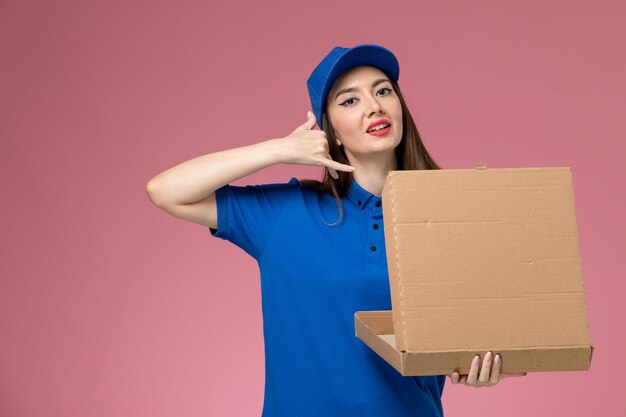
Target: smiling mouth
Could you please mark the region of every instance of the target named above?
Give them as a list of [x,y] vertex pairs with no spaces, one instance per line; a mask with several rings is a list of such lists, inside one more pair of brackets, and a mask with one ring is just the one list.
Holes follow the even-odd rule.
[[366,131],[368,133],[377,131],[382,130],[388,127],[390,127],[390,124],[379,124]]

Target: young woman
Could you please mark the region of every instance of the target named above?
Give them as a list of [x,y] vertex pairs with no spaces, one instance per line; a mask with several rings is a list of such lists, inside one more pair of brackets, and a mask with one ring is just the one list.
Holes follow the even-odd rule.
[[[391,310],[382,216],[381,194],[387,172],[392,170],[439,169],[424,147],[398,87],[399,64],[396,58],[389,50],[377,45],[366,44],[349,48],[335,47],[318,65],[308,79],[308,88],[313,112],[307,112],[307,121],[286,137],[267,140],[256,144],[200,156],[158,174],[146,185],[150,199],[163,210],[177,217],[209,227],[213,235],[234,243],[256,259],[260,267],[265,351],[265,392],[263,416],[395,416],[443,416],[441,398],[446,376],[403,377],[354,335],[354,312],[361,310]],[[292,179],[287,183],[237,187],[228,184],[268,166],[281,163],[324,166],[323,181]],[[483,359],[475,357],[468,375],[451,374],[451,382],[474,386],[492,386],[501,380],[499,357],[488,353]]]

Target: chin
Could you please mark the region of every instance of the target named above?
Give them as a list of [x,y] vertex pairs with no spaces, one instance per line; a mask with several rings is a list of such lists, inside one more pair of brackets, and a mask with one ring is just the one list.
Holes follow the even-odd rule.
[[363,149],[357,153],[352,153],[357,159],[361,158],[382,157],[386,157],[395,152],[397,146],[389,146],[378,148]]

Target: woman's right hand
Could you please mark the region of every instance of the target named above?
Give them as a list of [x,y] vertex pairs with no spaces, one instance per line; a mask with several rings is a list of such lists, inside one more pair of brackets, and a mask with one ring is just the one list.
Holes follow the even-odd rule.
[[321,130],[313,130],[316,124],[316,120],[315,115],[308,110],[307,115],[308,119],[305,123],[297,127],[292,133],[285,137],[278,140],[278,144],[281,148],[281,152],[285,155],[285,163],[294,164],[325,166],[334,179],[338,178],[336,170],[350,172],[354,171],[354,167],[336,162],[330,157],[326,133]]

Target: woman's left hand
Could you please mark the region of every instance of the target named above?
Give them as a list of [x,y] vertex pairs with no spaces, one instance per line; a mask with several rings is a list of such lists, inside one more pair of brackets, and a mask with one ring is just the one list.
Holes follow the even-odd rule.
[[500,355],[497,355],[493,358],[492,352],[488,352],[485,357],[481,368],[480,365],[480,357],[478,354],[473,358],[469,374],[460,376],[458,372],[451,373],[450,377],[452,384],[462,384],[475,387],[490,387],[497,384],[502,379],[508,377],[516,377],[525,376],[526,373],[501,374],[501,360]]

